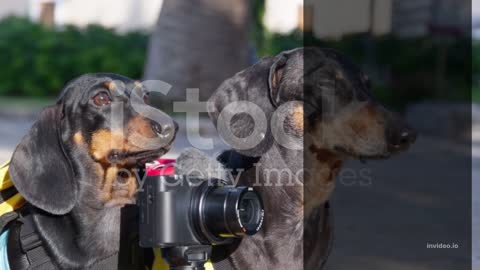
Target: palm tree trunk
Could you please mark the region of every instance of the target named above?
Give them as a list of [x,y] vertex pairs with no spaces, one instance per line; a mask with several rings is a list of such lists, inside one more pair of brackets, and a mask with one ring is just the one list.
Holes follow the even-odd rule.
[[155,79],[165,81],[173,86],[169,96],[171,100],[185,99],[185,88],[200,88],[200,98],[206,100],[222,81],[248,65],[248,20],[249,16],[248,7],[248,0],[164,0],[157,23],[156,27],[151,37],[145,70],[144,79]]

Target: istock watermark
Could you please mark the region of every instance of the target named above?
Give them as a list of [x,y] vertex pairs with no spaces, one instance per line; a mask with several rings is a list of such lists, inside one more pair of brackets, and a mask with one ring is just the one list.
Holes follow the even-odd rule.
[[[353,102],[341,110],[337,108],[334,96],[334,92],[325,90],[322,94],[326,100],[334,100],[319,107],[312,106],[310,101],[295,100],[287,101],[273,108],[265,109],[253,102],[244,100],[238,100],[219,105],[214,101],[205,102],[199,100],[199,88],[187,88],[186,93],[186,101],[173,101],[173,112],[186,114],[186,127],[184,133],[191,147],[203,150],[215,150],[213,138],[205,137],[200,135],[200,114],[209,113],[215,123],[215,128],[223,142],[243,155],[258,157],[259,153],[266,154],[274,144],[280,148],[296,151],[303,151],[305,147],[320,147],[324,154],[334,154],[342,158],[348,156],[354,158],[387,157],[391,154],[388,150],[386,137],[378,134],[385,134],[382,130],[372,133],[371,137],[364,134],[360,134],[354,116],[367,108],[368,102]],[[125,128],[124,109],[129,107],[139,114],[162,127],[171,127],[175,126],[173,119],[167,114],[145,102],[145,97],[152,93],[158,93],[166,97],[172,87],[169,83],[158,80],[147,80],[135,84],[132,89],[127,89],[121,81],[113,81],[114,95],[127,97],[111,104],[111,130],[117,140],[111,140],[112,148],[118,147],[124,137]],[[146,137],[134,130],[128,136],[133,146],[143,150],[154,150],[170,144],[176,134],[174,129],[166,129],[156,137]],[[343,177],[345,186],[359,185],[364,186],[372,185],[368,171],[353,172],[345,171]],[[339,121],[333,121],[333,115],[338,115]],[[304,129],[306,123],[311,123]],[[305,139],[308,134],[310,139]],[[355,180],[361,177],[361,181]]]
[[[280,105],[271,115],[271,119],[268,121],[265,111],[256,104],[248,101],[236,101],[228,104],[219,114],[217,131],[224,142],[238,150],[244,150],[254,148],[265,138],[268,125],[273,130],[272,136],[278,144],[288,149],[295,150],[303,150],[303,139],[287,134],[284,129],[284,122],[292,108],[303,106],[301,101],[290,101]],[[113,81],[115,90],[114,95],[129,97],[128,104],[136,112],[161,125],[172,125],[173,119],[160,110],[145,103],[143,97],[145,93],[159,93],[166,96],[172,87],[169,83],[158,80],[148,80],[137,83],[131,91],[120,81]],[[213,139],[200,136],[200,114],[210,112],[207,108],[208,102],[199,101],[199,88],[187,88],[186,93],[186,101],[173,101],[173,113],[186,113],[186,138],[193,148],[208,150],[214,149]],[[237,137],[230,122],[235,116],[242,113],[250,116],[254,124],[251,128],[250,133],[247,137]],[[139,134],[134,134],[137,147],[147,150],[152,150],[169,143],[174,134],[168,134],[168,137],[146,138]],[[124,131],[124,109],[126,104],[122,101],[112,102],[111,127],[119,132]]]

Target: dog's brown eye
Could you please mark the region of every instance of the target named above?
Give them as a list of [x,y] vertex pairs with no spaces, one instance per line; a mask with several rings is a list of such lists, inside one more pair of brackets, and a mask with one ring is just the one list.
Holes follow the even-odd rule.
[[92,98],[95,105],[100,106],[102,106],[109,105],[111,102],[110,96],[106,93],[105,92],[101,92],[97,94]]
[[150,93],[149,92],[145,92],[147,93],[144,93],[143,98],[143,100],[145,104],[149,104]]

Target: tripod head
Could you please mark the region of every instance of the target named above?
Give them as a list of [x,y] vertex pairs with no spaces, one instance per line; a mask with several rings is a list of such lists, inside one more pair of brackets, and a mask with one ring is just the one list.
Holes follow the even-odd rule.
[[204,264],[209,260],[211,255],[212,247],[208,245],[201,245],[197,246],[179,246],[164,248],[162,248],[162,255],[166,262],[168,263],[171,270],[204,270]]

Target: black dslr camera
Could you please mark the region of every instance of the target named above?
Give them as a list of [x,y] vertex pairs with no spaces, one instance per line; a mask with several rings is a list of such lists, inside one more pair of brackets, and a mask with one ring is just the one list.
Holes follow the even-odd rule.
[[174,175],[170,176],[148,176],[141,192],[139,192],[138,201],[140,212],[140,246],[145,247],[162,247],[162,254],[172,269],[203,269],[203,264],[210,258],[212,245],[230,244],[236,238],[255,234],[262,226],[264,215],[263,203],[259,195],[251,187],[227,185],[224,181],[216,179],[202,179],[191,176]]

